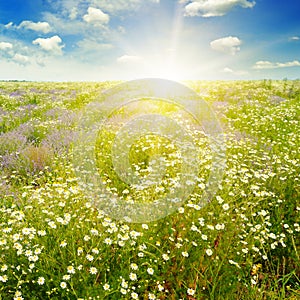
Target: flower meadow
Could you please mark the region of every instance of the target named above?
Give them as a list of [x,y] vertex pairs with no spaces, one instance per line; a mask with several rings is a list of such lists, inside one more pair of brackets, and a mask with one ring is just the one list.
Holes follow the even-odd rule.
[[[74,167],[73,147],[78,137],[78,121],[84,108],[100,96],[102,91],[113,86],[118,82],[74,83],[0,82],[0,299],[77,299],[175,299],[199,300],[204,299],[300,299],[300,96],[300,81],[277,81],[266,80],[261,81],[211,82],[190,81],[184,83],[199,94],[214,111],[223,128],[226,145],[226,166],[217,190],[208,203],[202,206],[200,200],[210,174],[212,157],[207,138],[200,128],[194,128],[182,120],[200,153],[198,175],[183,183],[178,181],[178,173],[182,164],[180,152],[169,140],[153,135],[142,136],[130,150],[129,157],[136,175],[147,178],[156,164],[150,157],[159,157],[166,166],[160,185],[133,186],[121,180],[114,172],[109,153],[114,134],[109,130],[98,134],[96,157],[99,173],[108,192],[124,201],[152,201],[181,184],[194,186],[187,200],[171,214],[152,222],[134,223],[116,220],[99,207],[80,185]],[[152,110],[166,113],[170,107],[165,105]]]

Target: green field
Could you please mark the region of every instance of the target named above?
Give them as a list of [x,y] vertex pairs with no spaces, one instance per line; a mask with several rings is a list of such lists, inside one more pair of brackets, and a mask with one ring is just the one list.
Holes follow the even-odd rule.
[[[147,223],[133,223],[117,220],[100,209],[79,184],[74,167],[74,154],[81,115],[88,104],[95,101],[101,102],[101,92],[114,86],[118,82],[76,83],[0,82],[0,299],[166,299],[170,300],[235,299],[300,299],[300,81],[193,81],[184,83],[199,94],[214,111],[223,129],[226,143],[226,168],[215,195],[206,205],[198,205],[210,174],[212,157],[205,134],[198,128],[182,123],[200,151],[198,175],[190,182],[194,187],[187,200],[173,213],[161,219]],[[130,151],[129,160],[139,176],[148,177],[151,164],[151,157],[161,157],[167,164],[162,183],[141,189],[124,182],[115,174],[110,155],[111,146],[114,136],[113,127],[99,133],[96,145],[99,174],[108,193],[125,201],[150,202],[170,191],[182,164],[176,146],[168,146],[169,140],[155,136],[143,136]],[[154,105],[150,110],[169,116],[177,113],[175,108],[163,103]],[[112,120],[122,119],[122,110]]]

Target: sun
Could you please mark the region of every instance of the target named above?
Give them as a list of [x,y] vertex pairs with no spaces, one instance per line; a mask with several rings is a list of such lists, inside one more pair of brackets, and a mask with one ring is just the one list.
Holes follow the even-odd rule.
[[172,80],[181,80],[185,78],[186,76],[186,72],[185,68],[180,65],[176,60],[169,60],[168,58],[164,58],[156,59],[158,58],[154,59],[150,59],[146,62],[145,66],[146,68],[145,69],[146,73],[151,75],[147,77],[152,77],[165,79]]
[[172,80],[180,80],[184,79],[184,70],[181,69],[176,66],[169,66],[165,67],[161,66],[157,66],[155,69],[154,73],[155,77],[160,78]]

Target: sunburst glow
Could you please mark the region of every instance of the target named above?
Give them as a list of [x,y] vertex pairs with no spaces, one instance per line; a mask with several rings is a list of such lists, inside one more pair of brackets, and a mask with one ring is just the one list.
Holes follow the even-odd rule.
[[[4,1],[0,2],[0,14],[2,18],[0,22],[0,79],[6,80],[11,79],[41,81],[87,81],[126,80],[150,77],[156,77],[176,80],[185,79],[202,79],[206,80],[225,79],[260,79],[267,78],[280,79],[284,78],[295,79],[299,77],[299,46],[300,36],[296,29],[299,25],[299,3],[293,0],[277,1],[275,6],[268,0],[258,2],[253,0],[207,0],[203,1],[193,0],[113,0],[89,0],[77,2],[73,0],[57,1],[44,0],[37,6],[27,5],[30,1],[14,0],[12,4]],[[280,20],[280,35],[276,26],[271,25],[275,20]]]

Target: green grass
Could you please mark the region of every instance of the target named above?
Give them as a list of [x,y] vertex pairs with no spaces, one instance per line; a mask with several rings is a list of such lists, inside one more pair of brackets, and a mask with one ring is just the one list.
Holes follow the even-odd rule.
[[[198,206],[210,172],[211,156],[207,138],[200,129],[195,130],[185,118],[181,124],[186,130],[199,150],[199,172],[193,179],[194,189],[185,203],[172,214],[162,219],[145,224],[136,224],[115,220],[103,212],[80,186],[76,177],[70,132],[77,133],[77,123],[68,116],[80,116],[81,110],[93,100],[102,101],[98,94],[117,83],[112,82],[96,83],[0,83],[0,299],[189,299],[262,299],[300,299],[300,162],[300,81],[186,82],[185,83],[201,94],[215,111],[222,125],[226,139],[226,170],[216,195],[203,207]],[[183,162],[174,141],[153,135],[143,136],[129,149],[129,160],[138,177],[145,178],[151,174],[152,159],[162,157],[167,166],[161,183],[139,190],[134,186],[122,181],[114,169],[110,153],[115,136],[112,125],[125,120],[123,110],[97,135],[96,156],[98,172],[108,193],[125,201],[150,202],[171,192]],[[175,109],[168,104],[154,103],[148,111],[179,119]],[[19,109],[29,104],[36,108],[25,111]],[[274,102],[273,96],[282,97],[285,101]],[[14,92],[24,91],[20,96],[9,96]],[[136,113],[134,106],[130,113]]]

